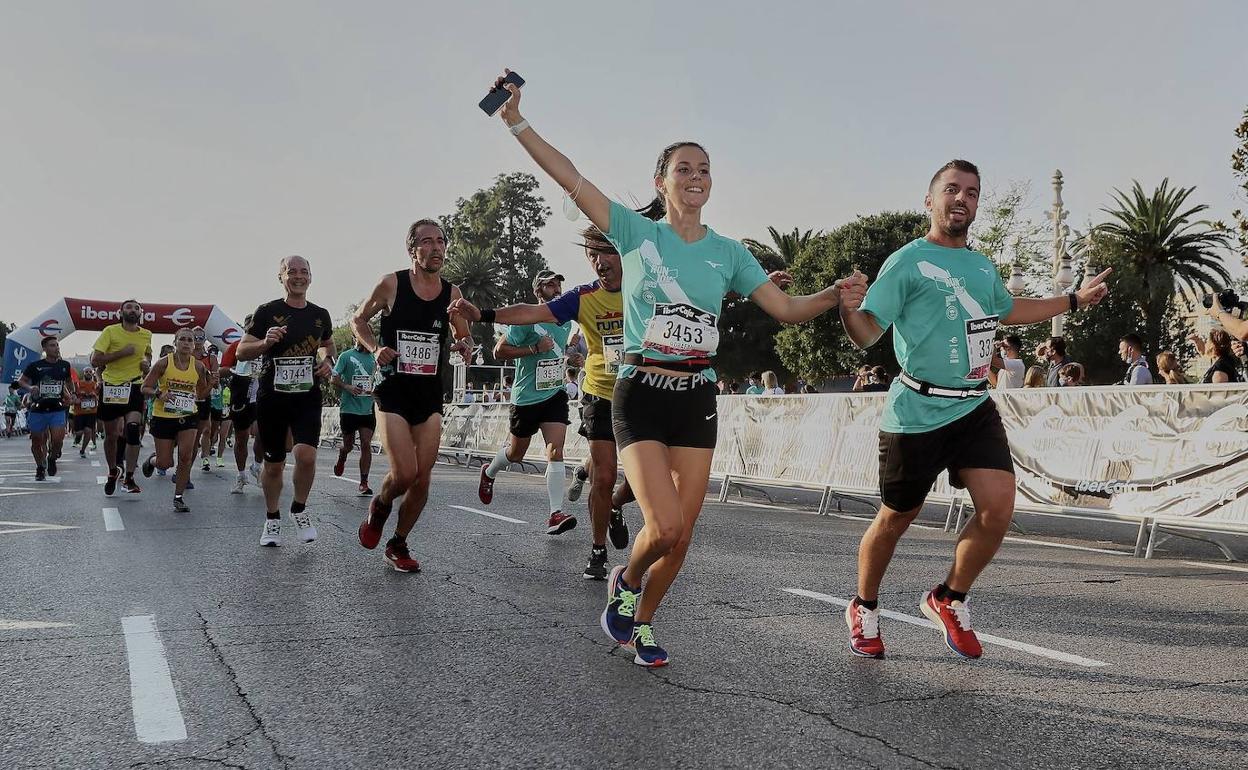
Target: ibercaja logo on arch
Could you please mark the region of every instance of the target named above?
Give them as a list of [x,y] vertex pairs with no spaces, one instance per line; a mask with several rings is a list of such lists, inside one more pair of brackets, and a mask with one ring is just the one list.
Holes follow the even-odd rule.
[[[104,309],[98,308],[89,304],[81,304],[78,306],[79,316],[82,320],[100,320],[114,322],[119,322],[121,312],[119,307],[111,307]],[[156,313],[144,310],[141,323],[150,323],[156,321]]]

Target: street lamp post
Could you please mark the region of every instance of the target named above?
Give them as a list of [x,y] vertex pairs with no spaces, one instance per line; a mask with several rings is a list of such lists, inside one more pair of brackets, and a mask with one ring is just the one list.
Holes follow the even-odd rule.
[[[1046,214],[1053,224],[1054,239],[1053,244],[1053,269],[1055,294],[1065,294],[1074,283],[1074,273],[1071,262],[1071,257],[1066,248],[1066,241],[1070,228],[1064,223],[1069,213],[1063,206],[1062,192],[1063,184],[1063,177],[1060,169],[1055,171],[1053,177],[1054,199],[1053,208]],[[1064,313],[1052,319],[1052,336],[1062,336],[1064,327]]]

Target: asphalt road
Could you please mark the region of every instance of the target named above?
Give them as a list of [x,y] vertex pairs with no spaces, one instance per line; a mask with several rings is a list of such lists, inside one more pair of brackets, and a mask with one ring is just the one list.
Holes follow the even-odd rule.
[[[886,661],[851,658],[839,601],[852,596],[861,519],[742,504],[707,503],[683,574],[656,620],[656,633],[673,657],[669,667],[647,672],[608,642],[597,624],[605,586],[579,577],[588,549],[588,522],[560,537],[544,535],[545,488],[541,476],[504,473],[488,510],[475,499],[476,471],[439,465],[428,509],[409,542],[425,570],[419,575],[398,574],[355,541],[362,504],[353,483],[332,478],[326,451],[309,506],[322,535],[313,545],[294,543],[288,519],[283,548],[259,548],[262,508],[258,488],[230,496],[231,473],[195,474],[190,514],[173,514],[168,481],[148,479],[141,495],[104,496],[93,461],[67,457],[59,482],[35,484],[24,439],[0,443],[0,768],[212,767],[881,767],[1243,767],[1248,753],[1248,566],[1219,564],[1197,545],[1177,544],[1150,562],[1100,550],[1128,550],[1132,536],[1010,540],[971,596],[977,630],[1003,639],[975,663],[954,658],[933,629],[916,625],[919,595],[944,576],[952,538],[937,529],[916,528],[902,541],[881,604],[902,617],[885,620]],[[493,519],[454,504],[518,520]],[[585,518],[584,497],[571,510]]]

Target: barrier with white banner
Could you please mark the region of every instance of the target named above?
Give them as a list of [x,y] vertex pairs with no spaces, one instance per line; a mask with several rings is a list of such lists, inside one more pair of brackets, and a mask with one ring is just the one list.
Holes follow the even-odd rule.
[[[992,392],[1007,430],[1018,479],[1018,508],[1024,510],[1205,526],[1222,530],[1248,532],[1248,386],[1242,385],[1022,389]],[[712,472],[728,481],[824,488],[829,495],[878,496],[878,427],[886,393],[776,396],[721,396],[718,400],[719,428]],[[508,437],[508,404],[448,404],[444,419],[443,452],[465,456],[491,456]],[[574,408],[565,455],[571,461],[587,456],[587,442],[576,433],[579,418]],[[929,500],[950,502],[956,494],[942,475]],[[337,437],[337,410],[326,409],[324,437]],[[530,446],[528,457],[540,461],[543,450],[539,439]]]

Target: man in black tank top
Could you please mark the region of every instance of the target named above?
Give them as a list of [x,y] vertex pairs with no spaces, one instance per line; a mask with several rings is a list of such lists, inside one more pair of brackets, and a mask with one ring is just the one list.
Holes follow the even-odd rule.
[[258,306],[235,352],[238,361],[262,359],[257,404],[258,430],[265,460],[261,480],[266,506],[266,523],[259,542],[263,546],[280,546],[280,500],[288,441],[294,445],[295,465],[293,475],[294,493],[290,511],[302,542],[313,542],[318,535],[305,508],[314,478],[321,423],[321,393],[319,382],[329,379],[333,365],[332,320],[327,310],[308,301],[305,294],[311,282],[310,264],[300,256],[284,257],[279,268],[279,280],[286,290],[285,297]]
[[[440,276],[448,244],[439,222],[424,218],[410,227],[406,244],[412,260],[410,268],[385,275],[355,313],[351,323],[356,338],[375,355],[381,382],[373,389],[381,441],[392,466],[358,530],[361,545],[371,550],[378,545],[394,501],[403,497],[394,536],[386,543],[385,560],[398,572],[419,572],[420,566],[407,549],[406,538],[420,516],[428,497],[431,474],[441,440],[444,356],[449,330],[453,327],[455,341],[450,348],[469,358],[474,345],[466,322],[461,317],[452,322],[447,312],[451,302],[462,297],[461,291]],[[369,323],[381,312],[380,341],[374,335]]]

